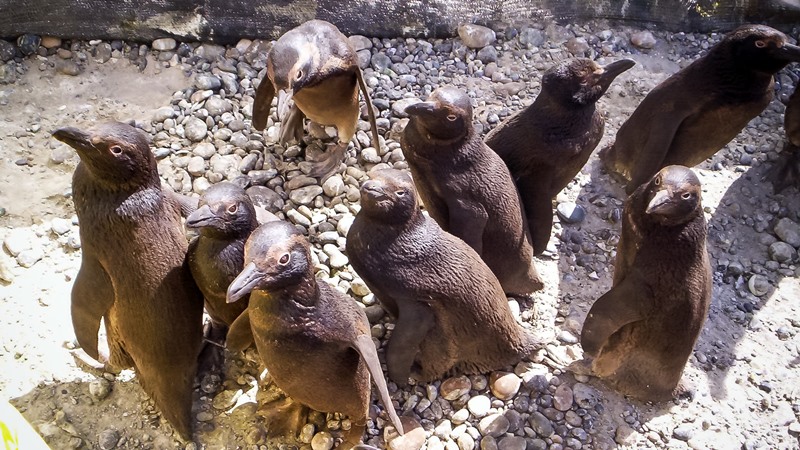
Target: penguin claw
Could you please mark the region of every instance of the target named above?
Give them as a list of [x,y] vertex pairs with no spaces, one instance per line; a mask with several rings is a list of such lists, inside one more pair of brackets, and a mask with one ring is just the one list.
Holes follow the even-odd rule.
[[308,172],[308,176],[321,179],[322,182],[335,172],[339,168],[340,164],[344,161],[347,148],[349,143],[343,143],[330,144],[325,154],[320,160],[312,162],[310,170]]

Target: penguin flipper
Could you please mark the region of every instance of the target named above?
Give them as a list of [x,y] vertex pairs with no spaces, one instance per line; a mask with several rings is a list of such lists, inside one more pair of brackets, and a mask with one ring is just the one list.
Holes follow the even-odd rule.
[[356,73],[358,84],[366,103],[368,119],[370,124],[372,134],[373,146],[376,150],[380,150],[380,143],[376,119],[375,117],[373,104],[360,68],[356,67]]
[[114,292],[113,285],[109,276],[98,259],[84,252],[79,271],[72,288],[71,297],[71,314],[74,331],[78,342],[85,352],[94,359],[101,362],[98,349],[98,334],[101,320],[114,303]]
[[609,338],[621,328],[630,323],[644,319],[648,311],[652,298],[646,282],[637,271],[633,271],[627,277],[598,299],[592,306],[583,324],[581,335],[581,345],[585,354],[596,357]]
[[285,114],[280,114],[281,121],[281,125],[279,138],[279,142],[284,145],[290,142],[301,142],[304,134],[304,120],[306,117],[304,113],[298,108],[296,104],[293,104]]
[[435,325],[435,320],[433,312],[427,304],[411,299],[405,299],[397,303],[400,308],[394,331],[386,349],[386,359],[389,378],[401,387],[406,385],[421,344],[429,332]]
[[197,209],[199,204],[199,198],[195,197],[191,197],[183,194],[171,191],[164,191],[166,196],[170,199],[175,203],[176,203],[180,210],[180,215],[185,218],[187,217]]
[[452,196],[446,200],[449,222],[449,227],[447,231],[460,238],[482,256],[483,235],[488,219],[488,213],[480,203],[456,196]]
[[225,347],[232,352],[240,352],[255,344],[251,327],[251,323],[248,310],[244,310],[230,326],[228,332],[225,343]]
[[631,194],[640,185],[650,180],[659,170],[665,166],[665,161],[676,133],[685,119],[695,111],[685,111],[683,116],[676,117],[677,108],[660,112],[650,119],[651,126],[645,143],[637,149],[638,153],[628,156],[635,161],[629,163],[631,178],[626,187],[626,193]]
[[545,251],[551,235],[553,219],[552,197],[549,188],[552,176],[544,173],[537,173],[533,175],[526,175],[517,180],[517,187],[519,192],[524,215],[526,219],[531,241],[535,256],[541,255]]
[[359,334],[352,343],[352,347],[357,351],[365,362],[369,371],[373,381],[377,388],[382,402],[392,422],[400,434],[403,435],[403,430],[402,425],[389,396],[387,385],[380,364],[375,346],[370,336],[366,334]]
[[256,96],[253,105],[252,124],[255,129],[263,131],[267,124],[271,108],[272,101],[275,96],[275,88],[272,82],[265,73],[256,91]]

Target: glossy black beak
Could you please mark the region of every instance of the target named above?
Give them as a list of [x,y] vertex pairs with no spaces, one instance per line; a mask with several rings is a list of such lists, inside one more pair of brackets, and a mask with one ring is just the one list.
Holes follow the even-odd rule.
[[186,219],[186,226],[192,228],[199,228],[211,225],[218,220],[217,216],[213,213],[208,205],[203,205],[189,215]]
[[631,68],[635,65],[635,61],[628,59],[623,59],[603,66],[604,71],[600,78],[602,84],[608,83],[609,84],[618,76]]
[[778,58],[784,61],[791,62],[800,62],[800,46],[790,44],[786,43],[782,47],[775,49],[774,55]]
[[426,102],[420,102],[406,107],[405,111],[408,115],[412,116],[431,117],[435,117],[437,110],[437,103],[428,101]]
[[370,197],[375,198],[382,198],[386,196],[385,192],[379,181],[373,180],[368,180],[362,185],[361,190],[364,194]]
[[668,210],[671,203],[671,195],[667,189],[663,189],[658,191],[648,205],[646,211],[647,214],[663,214],[667,210]]
[[231,283],[228,288],[226,298],[226,303],[232,303],[237,301],[252,292],[252,291],[261,280],[264,275],[252,261],[244,267],[242,271]]
[[88,133],[73,127],[66,127],[64,128],[60,128],[53,132],[53,137],[79,151],[94,151],[95,147],[91,141],[91,134]]

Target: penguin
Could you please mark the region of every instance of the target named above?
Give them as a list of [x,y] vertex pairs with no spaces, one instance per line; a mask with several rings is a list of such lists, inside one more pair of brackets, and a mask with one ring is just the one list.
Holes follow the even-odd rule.
[[796,87],[786,106],[784,117],[784,127],[787,137],[787,141],[784,147],[782,156],[773,169],[772,177],[773,187],[775,192],[780,192],[790,186],[794,186],[800,190],[800,88]]
[[[357,54],[347,38],[331,23],[321,20],[310,20],[282,35],[275,43],[268,54],[266,74],[258,86],[253,106],[253,127],[258,130],[265,129],[270,112],[272,101],[278,91],[289,90],[289,97],[294,103],[282,120],[279,143],[284,144],[294,139],[299,141],[303,135],[303,119],[307,117],[318,124],[336,126],[338,134],[338,142],[330,147],[326,156],[312,166],[309,176],[325,178],[337,169],[343,160],[350,141],[356,133],[360,110],[358,98],[359,89],[365,98],[374,148],[381,148],[372,103],[358,63]],[[282,104],[289,104],[287,98]]]
[[361,186],[361,209],[354,219],[346,240],[346,251],[352,266],[396,322],[386,350],[386,359],[389,378],[400,386],[405,386],[410,376],[421,382],[427,382],[458,373],[482,373],[515,364],[538,348],[540,343],[514,319],[500,283],[478,254],[462,240],[445,231],[433,220],[420,212],[416,190],[409,174],[393,169],[371,171],[370,179]]
[[621,392],[643,401],[666,401],[681,393],[680,378],[707,316],[711,298],[712,284],[711,270],[706,244],[707,227],[702,207],[700,182],[692,170],[686,167],[673,165],[661,169],[654,177],[631,194],[625,203],[621,237],[618,246],[612,288],[593,304],[582,327],[581,344],[587,358],[576,366],[604,380]]
[[472,106],[466,93],[452,87],[441,87],[431,93],[428,100],[408,106],[405,111],[411,117],[401,136],[401,145],[413,178],[423,202],[430,215],[446,231],[462,239],[480,255],[499,280],[507,294],[526,296],[543,288],[543,282],[532,262],[534,251],[531,245],[526,220],[523,214],[519,196],[510,173],[500,157],[484,144],[472,126]]
[[669,165],[694,166],[711,156],[733,139],[750,121],[764,110],[773,98],[774,74],[791,62],[800,60],[800,47],[790,44],[783,33],[765,25],[743,25],[728,34],[705,55],[665,80],[649,93],[617,132],[615,142],[601,151],[599,157],[608,171],[627,180],[626,193],[631,193],[654,176],[662,168]]
[[[142,387],[153,400],[167,420],[184,440],[191,439],[191,419],[192,391],[202,339],[202,295],[193,280],[186,259],[188,245],[181,222],[181,203],[173,194],[162,190],[154,156],[143,133],[124,123],[110,122],[88,131],[70,127],[57,129],[52,136],[74,148],[81,158],[72,179],[73,199],[79,222],[82,246],[81,265],[72,289],[71,302],[72,322],[78,342],[88,355],[116,370],[133,367]],[[100,355],[98,348],[98,332],[102,318],[107,331],[109,355]]]
[[221,182],[211,186],[201,195],[197,209],[187,217],[185,226],[199,230],[199,235],[190,242],[187,257],[190,270],[205,299],[205,308],[212,320],[207,338],[211,341],[209,365],[213,366],[221,364],[221,353],[214,350],[223,346],[230,326],[247,308],[248,303],[246,299],[230,304],[226,302],[228,286],[242,270],[244,258],[244,245],[251,232],[259,225],[256,210],[250,198],[242,188],[230,182]]
[[484,142],[501,157],[514,178],[522,200],[535,255],[539,255],[545,250],[551,234],[553,217],[552,200],[570,182],[586,163],[589,157],[602,138],[605,121],[595,104],[608,89],[615,78],[635,65],[635,61],[624,59],[602,66],[588,58],[575,58],[558,63],[543,74],[541,91],[532,104],[508,118],[486,135]]
[[[274,221],[259,226],[246,241],[244,256],[245,266],[227,289],[227,302],[235,302],[250,294],[247,316],[242,316],[231,327],[231,333],[243,334],[238,327],[250,327],[260,358],[277,386],[299,404],[323,412],[339,412],[349,417],[354,424],[345,437],[342,448],[349,448],[359,444],[365,429],[370,401],[370,377],[377,386],[379,395],[392,423],[401,434],[403,429],[390,398],[366,315],[356,302],[327,283],[315,278],[307,239],[292,225],[284,221]],[[281,409],[267,419],[270,429],[291,431],[295,437],[304,422],[296,407],[289,407],[291,414]]]

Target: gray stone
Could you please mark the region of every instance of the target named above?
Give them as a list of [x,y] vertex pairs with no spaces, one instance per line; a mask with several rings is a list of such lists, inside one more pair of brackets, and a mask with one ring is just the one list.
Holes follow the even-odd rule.
[[82,71],[81,66],[76,62],[72,60],[60,60],[56,62],[56,71],[59,73],[70,76],[75,76],[79,75]]
[[206,122],[195,117],[189,118],[184,126],[184,134],[187,139],[194,142],[198,142],[204,139],[207,135],[208,129]]
[[472,49],[480,49],[494,43],[496,39],[496,35],[494,31],[489,28],[483,26],[472,24],[465,24],[458,27],[458,34],[464,45]]
[[196,145],[192,151],[194,155],[201,157],[204,159],[209,159],[218,152],[215,147],[212,143],[204,142]]
[[16,52],[15,45],[7,41],[0,39],[0,61],[5,62],[12,60]]
[[50,161],[55,164],[61,164],[73,157],[77,153],[70,147],[65,145],[61,145],[51,151]]
[[105,63],[111,58],[112,54],[112,48],[110,44],[103,42],[96,46],[93,51],[94,60],[99,63]]
[[165,120],[170,119],[175,117],[175,110],[170,106],[164,106],[155,110],[152,116],[152,121],[158,123],[164,122]]
[[529,48],[538,47],[544,44],[546,38],[545,33],[541,30],[533,28],[527,28],[527,27],[520,30],[519,38],[518,38],[521,44],[526,46]]
[[172,38],[159,38],[152,42],[151,46],[154,50],[161,51],[169,51],[174,50],[177,46],[177,42]]
[[36,52],[39,47],[41,43],[41,37],[37,35],[29,34],[24,34],[19,36],[17,40],[17,46],[21,52],[25,55],[30,55]]
[[498,443],[498,450],[526,450],[527,443],[525,438],[517,436],[509,436],[501,439]]
[[294,203],[298,205],[308,205],[312,203],[315,197],[323,193],[322,187],[315,185],[308,186],[291,191],[289,195],[290,200]]
[[553,405],[557,410],[562,411],[566,411],[570,409],[572,405],[574,397],[572,390],[566,383],[562,383],[564,384],[559,385],[555,392],[553,396]]
[[788,218],[781,218],[775,226],[774,229],[775,234],[783,241],[796,248],[800,247],[800,225]]
[[567,50],[573,55],[581,57],[585,55],[589,51],[590,47],[588,43],[585,38],[579,37],[573,37],[567,41],[564,45]]
[[333,436],[329,433],[323,431],[315,434],[311,441],[311,448],[314,450],[328,450],[332,449],[334,444],[334,440]]
[[457,437],[457,444],[459,450],[473,450],[475,447],[475,440],[469,434],[465,433]]
[[630,38],[631,44],[639,48],[646,49],[652,49],[656,43],[656,39],[650,31],[644,30],[642,31],[634,32]]
[[752,275],[748,281],[748,287],[750,292],[754,295],[759,297],[767,294],[770,290],[771,286],[768,280],[763,276],[755,274],[757,275]]
[[586,409],[592,409],[599,402],[603,395],[596,389],[589,385],[582,383],[576,383],[572,388],[575,403],[580,407]]
[[102,400],[106,398],[110,393],[111,389],[111,385],[109,381],[104,378],[98,378],[89,383],[89,392],[91,396],[97,400]]
[[28,268],[32,266],[37,262],[41,260],[44,256],[44,252],[42,248],[38,246],[34,246],[36,247],[30,249],[24,250],[18,254],[16,259],[18,264],[22,267]]
[[466,394],[468,394],[471,388],[471,383],[468,377],[464,376],[455,377],[449,378],[443,381],[439,389],[439,393],[445,400],[452,401],[457,399]]
[[407,107],[417,103],[421,102],[421,100],[414,98],[404,98],[394,102],[391,107],[393,112],[394,116],[404,118],[409,116],[405,111]]
[[490,45],[483,48],[477,52],[477,59],[486,64],[497,61],[498,57],[497,51],[495,47]]
[[791,261],[795,256],[796,251],[792,246],[782,241],[778,241],[769,246],[769,254],[772,259],[780,263],[786,263]]
[[103,431],[99,434],[98,443],[101,450],[110,450],[117,446],[120,437],[118,432],[112,429],[108,429]]
[[370,147],[362,150],[361,153],[361,158],[364,163],[373,164],[377,164],[381,162],[381,159],[377,152],[375,148]]
[[685,441],[689,441],[692,437],[694,435],[694,431],[692,426],[688,424],[683,424],[673,429],[673,437],[680,440]]
[[356,217],[349,215],[347,216],[343,216],[338,222],[336,228],[340,235],[346,237],[353,222]]
[[545,438],[549,437],[554,433],[554,429],[552,424],[549,419],[540,412],[536,411],[531,413],[529,417],[529,423],[532,429],[540,436]]
[[340,175],[335,175],[330,177],[323,183],[322,188],[324,194],[330,197],[335,197],[345,192],[345,185]]
[[500,400],[508,400],[514,397],[519,391],[522,380],[515,373],[501,372],[494,372],[490,375],[490,379],[489,381],[492,394]]
[[196,77],[195,81],[195,85],[198,89],[203,90],[218,90],[221,86],[221,81],[218,77],[211,75],[201,74]]
[[360,35],[352,35],[348,37],[348,39],[356,51],[358,51],[367,49],[371,49],[373,46],[371,39],[367,37]]
[[558,336],[558,340],[567,344],[574,344],[578,342],[578,338],[568,331],[564,330],[560,332]]
[[203,157],[199,156],[193,156],[189,161],[189,163],[186,168],[187,172],[191,175],[197,177],[204,175],[206,170],[205,165],[205,161]]
[[227,49],[223,46],[214,44],[204,43],[198,47],[195,51],[195,55],[199,57],[208,61],[213,61],[219,58],[223,57]]
[[204,105],[210,116],[214,117],[219,116],[226,112],[229,112],[233,110],[233,106],[230,101],[227,100],[215,95],[207,99]]
[[503,414],[491,414],[481,419],[479,423],[478,428],[482,435],[496,437],[503,436],[509,428],[509,421]]
[[496,450],[498,449],[497,442],[495,438],[491,436],[485,436],[481,439],[480,444],[480,449],[483,450]]
[[563,202],[558,204],[556,209],[558,217],[564,222],[570,224],[576,224],[582,222],[585,218],[586,213],[583,207],[573,202]]
[[385,73],[391,65],[391,60],[386,54],[382,53],[377,53],[372,56],[371,60],[371,64],[374,70],[379,73]]
[[51,229],[55,234],[59,235],[63,235],[70,231],[71,227],[71,221],[66,219],[60,218],[54,218],[51,222]]
[[477,396],[470,398],[467,403],[467,407],[470,412],[473,416],[477,418],[481,418],[487,415],[491,406],[491,400],[485,395],[477,395]]

